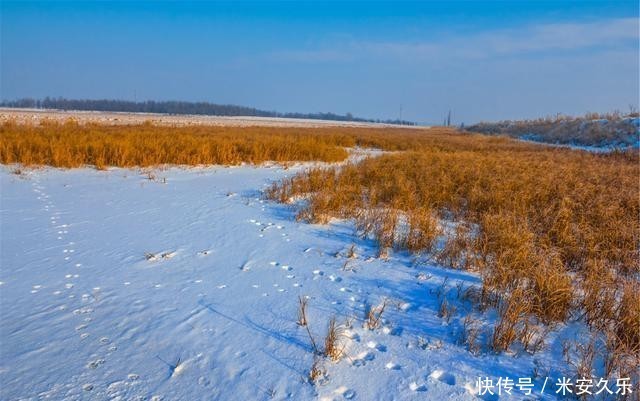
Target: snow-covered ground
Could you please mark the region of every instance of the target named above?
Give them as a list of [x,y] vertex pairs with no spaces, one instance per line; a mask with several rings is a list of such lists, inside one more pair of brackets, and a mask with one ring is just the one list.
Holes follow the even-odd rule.
[[203,125],[210,126],[246,127],[254,126],[277,127],[294,127],[311,128],[334,127],[356,127],[377,128],[400,127],[407,129],[426,129],[430,127],[424,126],[400,125],[384,123],[377,123],[349,121],[271,117],[237,116],[183,115],[177,115],[150,113],[113,112],[43,109],[0,108],[0,123],[8,121],[14,121],[21,124],[28,123],[39,123],[44,120],[62,123],[72,118],[80,123],[94,123],[111,125],[140,124],[151,121],[154,125],[183,126]]
[[[457,295],[481,281],[476,275],[412,262],[411,255],[395,254],[385,261],[377,258],[373,244],[354,235],[352,224],[338,220],[324,227],[295,221],[292,208],[264,200],[261,191],[272,182],[304,168],[303,164],[288,169],[278,166],[244,167],[173,168],[153,171],[154,178],[136,169],[77,170],[39,169],[16,174],[8,166],[0,167],[1,208],[0,331],[0,400],[44,399],[59,400],[410,400],[521,400],[524,394],[515,387],[511,394],[475,396],[477,377],[530,378],[535,374],[535,399],[555,399],[555,377],[562,373],[561,344],[551,336],[547,350],[539,354],[497,355],[487,352],[474,356],[458,343],[464,312],[471,306]],[[309,296],[309,329],[320,344],[332,315],[341,323],[350,322],[341,339],[345,355],[339,362],[324,361],[327,377],[312,385],[306,379],[314,358],[306,328],[297,325],[298,296]],[[363,326],[365,311],[387,300],[381,326],[371,331]],[[438,292],[459,308],[448,325],[438,314]],[[544,395],[539,395],[546,374],[551,377]],[[479,315],[486,324],[493,314]],[[356,255],[348,257],[352,244]]]
[[639,138],[633,146],[618,146],[614,145],[600,146],[592,146],[584,145],[566,144],[545,142],[535,135],[522,135],[518,140],[529,143],[550,147],[566,148],[576,150],[580,150],[595,153],[608,153],[620,150],[624,151],[624,150],[640,148],[640,140]]

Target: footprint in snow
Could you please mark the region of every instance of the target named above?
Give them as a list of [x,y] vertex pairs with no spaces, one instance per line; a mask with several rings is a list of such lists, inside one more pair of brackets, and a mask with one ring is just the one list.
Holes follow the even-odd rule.
[[426,385],[422,384],[419,385],[419,384],[415,382],[411,382],[409,385],[409,387],[412,391],[419,392],[423,392],[427,390],[427,389]]
[[356,394],[355,391],[344,386],[341,386],[335,390],[334,391],[335,394],[340,395],[345,399],[349,400],[354,398]]
[[366,365],[366,363],[375,359],[375,355],[373,353],[365,351],[361,353],[353,360],[352,365],[358,367]]
[[450,373],[440,369],[434,371],[428,376],[430,377],[438,380],[441,382],[452,386],[456,384],[456,380],[454,375]]
[[92,361],[87,364],[87,367],[91,369],[96,369],[100,366],[105,363],[105,360],[103,359],[99,359]]
[[403,328],[399,327],[393,327],[385,326],[382,328],[382,332],[385,334],[391,335],[394,336],[398,336],[402,334],[403,330]]
[[400,370],[401,368],[402,367],[398,364],[391,362],[390,362],[385,365],[385,367],[386,369],[391,370]]
[[371,349],[374,349],[380,352],[385,352],[387,351],[387,347],[383,345],[379,344],[374,341],[370,341],[367,343],[367,347]]

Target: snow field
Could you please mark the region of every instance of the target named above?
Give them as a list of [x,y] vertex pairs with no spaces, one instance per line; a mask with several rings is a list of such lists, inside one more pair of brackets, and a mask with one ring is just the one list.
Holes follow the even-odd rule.
[[[428,263],[416,264],[409,254],[392,254],[387,261],[378,258],[372,242],[355,236],[350,222],[335,221],[325,227],[296,222],[291,208],[263,200],[261,191],[271,183],[305,167],[300,165],[287,169],[277,166],[250,167],[172,168],[156,171],[156,181],[137,170],[39,169],[15,176],[7,166],[2,168],[0,301],[2,306],[0,340],[0,398],[4,400],[214,400],[438,400],[442,399],[475,400],[475,382],[478,376],[531,377],[534,370],[558,374],[561,346],[552,335],[548,350],[540,354],[497,355],[486,353],[474,357],[458,341],[463,317],[472,307],[460,294],[481,282],[477,275],[441,268]],[[307,378],[315,356],[306,329],[296,324],[299,295],[308,297],[309,332],[321,344],[331,316],[340,324],[343,357],[337,362],[322,360],[327,375],[313,385]],[[378,328],[368,329],[365,323],[367,310],[386,304]],[[448,324],[438,316],[441,295],[458,309]],[[481,399],[517,400],[522,395],[485,397]],[[492,319],[491,312],[481,319]]]

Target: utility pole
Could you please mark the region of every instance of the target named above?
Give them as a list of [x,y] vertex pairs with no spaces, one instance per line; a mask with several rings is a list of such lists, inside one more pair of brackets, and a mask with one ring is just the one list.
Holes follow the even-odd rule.
[[399,117],[400,125],[403,125],[402,114],[403,108],[402,104],[400,104],[400,108],[399,112],[400,110]]

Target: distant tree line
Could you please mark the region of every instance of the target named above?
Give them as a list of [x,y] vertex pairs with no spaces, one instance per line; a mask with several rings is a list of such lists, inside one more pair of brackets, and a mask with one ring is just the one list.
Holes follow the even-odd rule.
[[25,98],[16,100],[0,102],[0,107],[70,110],[120,112],[151,113],[181,115],[243,116],[293,118],[359,122],[416,125],[412,122],[398,119],[392,120],[368,119],[355,117],[350,113],[343,115],[332,113],[282,113],[274,111],[269,111],[248,107],[233,105],[224,105],[205,102],[165,101],[154,101],[150,100],[138,102],[122,100],[99,99],[97,100],[56,98],[46,97],[42,99]]

